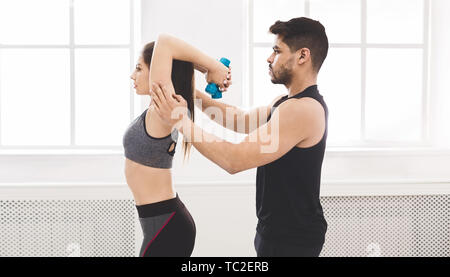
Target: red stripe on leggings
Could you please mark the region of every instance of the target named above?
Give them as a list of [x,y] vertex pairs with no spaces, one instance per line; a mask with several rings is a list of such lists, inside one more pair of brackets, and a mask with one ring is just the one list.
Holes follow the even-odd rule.
[[148,244],[144,252],[142,257],[144,257],[147,250],[151,244],[156,238],[169,222],[175,214],[177,212],[173,212],[171,216],[170,216],[166,222],[162,227],[157,233],[154,237]]

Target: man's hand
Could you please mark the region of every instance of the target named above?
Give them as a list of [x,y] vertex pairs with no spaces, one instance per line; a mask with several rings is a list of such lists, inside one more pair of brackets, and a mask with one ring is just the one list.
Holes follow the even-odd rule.
[[218,85],[220,91],[227,91],[228,87],[232,84],[231,73],[231,65],[230,67],[226,67],[226,66],[219,62],[218,61],[217,66],[217,67],[212,70],[209,70],[206,74],[205,78],[206,78],[207,83],[214,83]]
[[150,92],[152,99],[151,105],[165,123],[171,127],[175,125],[176,128],[181,128],[181,120],[189,118],[189,111],[187,107],[187,103],[184,98],[180,95],[175,94],[174,90],[173,85],[164,84],[158,83],[152,83],[151,87]]

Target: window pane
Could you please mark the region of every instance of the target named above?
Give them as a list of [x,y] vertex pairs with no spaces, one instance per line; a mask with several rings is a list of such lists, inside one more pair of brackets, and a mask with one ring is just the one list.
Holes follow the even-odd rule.
[[328,125],[329,123],[328,140],[331,144],[347,144],[352,141],[360,140],[361,106],[361,49],[334,48],[330,48],[328,55],[318,75],[318,88],[328,106],[329,112]]
[[361,39],[361,21],[360,17],[361,11],[360,0],[310,0],[310,12],[311,18],[318,20],[324,25],[327,33],[328,39],[330,43],[358,43]]
[[423,0],[367,0],[367,41],[370,43],[423,43],[423,8],[424,4]]
[[130,103],[130,74],[131,76],[129,50],[125,49],[77,49],[75,52],[75,84],[76,106],[76,128],[75,132],[77,145],[121,145],[123,133],[129,123]]
[[271,78],[269,74],[269,69],[267,59],[270,55],[272,53],[272,49],[268,47],[255,47],[253,51],[254,51],[253,70],[253,107],[268,105],[276,97],[282,94],[287,94],[287,91],[284,85],[276,85],[271,82]]
[[[128,44],[130,40],[130,4],[129,0],[74,0],[75,41],[76,44]],[[101,20],[99,20],[99,16],[101,16]]]
[[366,133],[368,139],[390,141],[418,141],[421,137],[421,132],[422,120],[421,113],[422,109],[421,105],[422,99],[422,59],[423,51],[420,49],[367,49],[367,56],[366,121],[367,126]]
[[273,37],[269,33],[270,26],[274,24],[276,20],[280,20],[284,21],[288,20],[292,18],[304,16],[304,0],[279,0],[275,1],[271,0],[254,0],[253,3],[254,6],[253,11],[253,22],[254,42],[273,42]]
[[3,49],[0,66],[1,102],[1,132],[3,145],[68,145],[70,141],[70,92],[69,51],[65,49],[44,49],[28,50],[19,49],[9,50]]
[[0,0],[0,43],[7,44],[69,44],[69,0]]

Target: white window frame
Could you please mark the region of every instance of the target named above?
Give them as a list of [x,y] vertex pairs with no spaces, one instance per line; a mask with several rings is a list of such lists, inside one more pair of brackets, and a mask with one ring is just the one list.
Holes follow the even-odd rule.
[[[429,0],[423,0],[424,5],[423,10],[423,42],[418,44],[410,43],[405,44],[393,43],[367,43],[367,0],[360,0],[361,10],[361,43],[330,43],[329,48],[355,48],[361,50],[361,111],[360,140],[350,142],[346,144],[329,144],[330,147],[370,148],[377,147],[393,147],[397,148],[414,147],[431,147],[430,132],[429,99],[429,91],[428,87],[429,77],[429,25],[430,5]],[[377,140],[370,140],[366,138],[366,122],[365,118],[366,110],[366,53],[368,48],[399,49],[423,49],[423,70],[422,103],[422,128],[421,140],[418,142],[381,141]],[[253,0],[249,0],[249,16],[248,20],[249,28],[249,84],[248,102],[253,105],[254,94],[253,93],[254,84],[253,75],[253,49],[259,47],[265,47],[272,48],[272,43],[266,42],[254,42],[253,15],[254,11]],[[310,0],[305,0],[304,7],[305,17],[310,17]]]
[[[23,146],[7,146],[2,144],[0,133],[0,154],[5,153],[73,153],[78,152],[83,153],[89,153],[89,150],[104,152],[103,150],[118,151],[122,151],[122,145],[113,146],[90,145],[76,145],[75,142],[75,67],[75,49],[130,49],[129,57],[130,73],[134,69],[137,58],[136,55],[138,48],[137,42],[140,41],[140,0],[129,0],[130,11],[130,30],[129,43],[125,44],[75,44],[74,35],[74,0],[69,0],[69,23],[69,43],[64,45],[59,44],[54,46],[50,44],[46,45],[40,44],[36,45],[30,44],[23,45],[5,44],[0,44],[0,49],[69,49],[70,53],[70,145],[56,146],[41,146],[37,145]],[[130,112],[129,116],[130,122],[135,117],[136,111],[141,105],[141,100],[135,95],[134,90],[130,85]]]

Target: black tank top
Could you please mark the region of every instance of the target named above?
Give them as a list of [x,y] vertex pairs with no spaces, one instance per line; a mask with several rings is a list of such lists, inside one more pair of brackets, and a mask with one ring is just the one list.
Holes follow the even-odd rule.
[[310,97],[318,101],[324,108],[326,124],[323,138],[315,145],[308,148],[300,148],[295,146],[280,158],[268,164],[257,168],[256,195],[256,203],[258,222],[257,231],[262,237],[276,241],[301,245],[315,245],[324,243],[327,223],[324,217],[319,195],[320,193],[321,169],[325,151],[328,126],[328,109],[322,97],[317,90],[317,85],[314,85],[291,97],[285,96],[278,100],[273,106],[267,120],[269,121],[274,109],[282,103],[292,98]]

